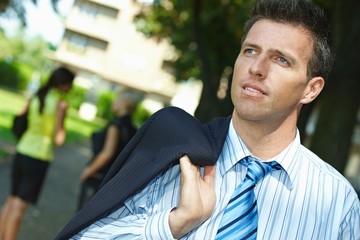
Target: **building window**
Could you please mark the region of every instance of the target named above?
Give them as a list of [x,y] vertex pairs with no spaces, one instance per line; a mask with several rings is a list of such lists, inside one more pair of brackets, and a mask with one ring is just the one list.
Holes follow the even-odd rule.
[[83,20],[90,21],[94,21],[98,12],[98,8],[95,4],[87,2],[83,2],[83,3],[79,5],[79,17],[83,19]]
[[86,47],[88,42],[88,39],[84,36],[79,34],[73,33],[69,35],[69,41],[67,47],[69,51],[79,54],[85,54]]

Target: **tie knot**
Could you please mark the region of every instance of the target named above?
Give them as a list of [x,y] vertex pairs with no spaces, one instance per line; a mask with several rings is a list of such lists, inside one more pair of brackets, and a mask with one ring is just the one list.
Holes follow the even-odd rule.
[[270,162],[263,162],[256,160],[250,156],[245,158],[240,161],[243,165],[248,167],[246,178],[247,179],[252,181],[254,185],[261,179],[271,172],[275,170],[277,170],[281,169],[281,167],[278,163],[274,161]]

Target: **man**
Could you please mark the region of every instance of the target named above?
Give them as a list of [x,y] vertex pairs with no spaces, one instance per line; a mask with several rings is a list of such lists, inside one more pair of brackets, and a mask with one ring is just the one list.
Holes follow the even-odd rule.
[[[273,171],[260,179],[252,189],[257,200],[252,209],[257,209],[249,222],[227,232],[228,239],[239,239],[240,228],[245,228],[241,236],[246,239],[360,239],[360,203],[355,191],[345,178],[301,144],[296,124],[302,106],[313,101],[323,89],[326,77],[333,61],[332,47],[325,16],[321,10],[305,0],[260,0],[254,8],[251,18],[246,24],[241,50],[235,64],[231,92],[234,108],[226,139],[216,165],[201,167],[193,164],[187,156],[182,157],[179,165],[175,165],[155,178],[140,192],[127,199],[124,206],[114,210],[107,216],[95,222],[73,237],[73,239],[226,239],[221,236],[223,230],[235,221],[224,224],[228,214],[227,206],[233,204],[232,196],[254,173],[250,165],[272,164]],[[243,208],[234,208],[235,212],[240,212]]]

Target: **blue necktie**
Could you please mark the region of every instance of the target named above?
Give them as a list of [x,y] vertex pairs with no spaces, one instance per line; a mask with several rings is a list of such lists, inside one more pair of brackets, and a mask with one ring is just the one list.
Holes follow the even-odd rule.
[[271,162],[263,163],[249,156],[241,160],[240,163],[248,167],[246,176],[244,180],[235,190],[226,208],[215,239],[218,240],[228,239],[235,240],[244,239],[248,240],[252,239],[256,239],[257,233],[258,218],[256,198],[254,192],[254,188],[258,181],[263,178],[267,174],[274,170],[278,170],[282,167],[276,162]]

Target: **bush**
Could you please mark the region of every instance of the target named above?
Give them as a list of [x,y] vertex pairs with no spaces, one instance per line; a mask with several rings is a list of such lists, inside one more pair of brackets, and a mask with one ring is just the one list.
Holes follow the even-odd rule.
[[31,67],[26,64],[17,62],[4,61],[0,61],[0,65],[1,85],[3,86],[14,90],[21,91],[27,90],[27,87],[31,79],[32,73],[35,71]]
[[104,119],[109,120],[110,120],[114,117],[114,113],[112,111],[112,101],[115,99],[116,95],[114,92],[108,91],[104,91],[100,93],[99,94],[98,100],[96,105],[97,109],[97,116]]
[[18,82],[17,89],[21,91],[27,90],[27,88],[31,80],[32,74],[34,73],[34,69],[30,66],[26,64],[22,63],[15,63],[15,65],[18,70],[20,74],[20,81]]
[[140,103],[137,107],[134,113],[133,114],[133,121],[136,127],[139,128],[143,125],[143,124],[151,115],[151,113]]
[[22,81],[20,72],[19,71],[16,65],[13,64],[6,61],[0,61],[0,68],[1,84],[6,87],[12,89],[21,90],[17,88],[19,86],[21,81]]
[[71,107],[75,109],[79,110],[82,103],[84,102],[87,91],[85,88],[75,85],[73,85],[73,86],[67,97],[68,102]]

